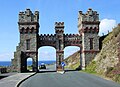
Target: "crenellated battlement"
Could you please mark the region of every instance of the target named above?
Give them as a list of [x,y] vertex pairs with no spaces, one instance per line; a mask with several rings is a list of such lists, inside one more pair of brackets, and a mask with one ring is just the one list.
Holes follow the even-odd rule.
[[64,32],[64,22],[55,22],[55,33],[58,34],[63,34]]
[[39,12],[37,11],[36,10],[33,14],[32,11],[30,9],[26,9],[26,11],[24,12],[19,12],[19,22],[38,22],[39,20]]
[[64,35],[65,41],[81,41],[81,37],[82,38],[80,34],[66,34]]
[[99,21],[99,13],[98,15],[97,11],[93,11],[90,7],[87,12],[85,14],[81,11],[80,10],[78,15],[80,16],[78,16],[81,22],[85,22],[86,21],[91,22],[95,22]]
[[40,40],[51,41],[55,41],[56,39],[56,34],[42,34],[39,36]]
[[90,7],[87,12],[85,14],[81,11],[78,12],[78,29],[80,33],[98,33],[99,31],[99,23],[100,25],[99,17],[99,13],[98,15],[97,11],[93,11]]
[[23,12],[19,12],[19,23],[18,21],[19,27],[19,31],[21,34],[28,33],[38,33],[39,31],[39,12],[37,11],[36,10],[33,14],[32,11],[29,9],[25,9],[27,10]]
[[56,45],[55,41],[56,43],[56,34],[42,34],[40,35],[39,36],[39,40],[38,47],[46,46],[50,46],[55,47]]
[[55,28],[64,28],[64,22],[55,22]]

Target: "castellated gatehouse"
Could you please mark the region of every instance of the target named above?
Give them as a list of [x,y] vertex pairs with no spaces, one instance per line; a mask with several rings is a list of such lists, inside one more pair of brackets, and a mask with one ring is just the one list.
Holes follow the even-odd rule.
[[12,59],[12,65],[14,70],[18,72],[26,72],[27,70],[27,60],[28,58],[32,58],[32,70],[36,72],[38,71],[38,49],[43,46],[51,46],[55,48],[56,50],[56,71],[64,71],[64,67],[62,67],[61,63],[63,62],[64,56],[64,48],[68,46],[76,46],[80,47],[80,69],[85,69],[86,65],[94,58],[99,51],[99,35],[98,37],[99,29],[99,23],[100,25],[99,17],[99,13],[98,15],[97,11],[93,11],[92,9],[87,9],[89,10],[85,13],[84,13],[81,11],[78,12],[78,30],[79,34],[65,34],[64,31],[64,26],[65,26],[64,22],[55,22],[55,34],[40,34],[39,36],[39,27],[40,29],[39,22],[39,11],[35,11],[34,14],[30,9],[26,9],[26,11],[24,12],[19,12],[19,18],[18,22],[20,38],[20,41],[17,47],[16,48],[16,52],[14,52],[14,59]]

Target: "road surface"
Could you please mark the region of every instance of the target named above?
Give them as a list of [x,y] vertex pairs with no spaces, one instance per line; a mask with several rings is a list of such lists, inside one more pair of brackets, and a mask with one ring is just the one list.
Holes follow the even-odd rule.
[[38,73],[34,76],[28,79],[21,84],[20,87],[120,87],[120,84],[114,83],[116,82],[109,81],[93,75],[88,74],[83,72],[75,71],[68,71],[70,72],[66,72],[65,74],[62,74],[54,72]]
[[52,65],[46,65],[46,69],[41,69],[38,71],[56,71],[56,67],[53,63]]

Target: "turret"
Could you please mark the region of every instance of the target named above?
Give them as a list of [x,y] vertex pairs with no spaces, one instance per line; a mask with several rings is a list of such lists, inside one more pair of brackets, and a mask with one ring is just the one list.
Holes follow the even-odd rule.
[[19,23],[18,21],[19,26],[19,30],[21,34],[24,33],[38,33],[39,32],[38,27],[39,29],[39,12],[37,11],[34,12],[34,15],[30,9],[26,9],[26,11],[24,12],[19,12]]
[[57,49],[56,56],[56,62],[57,66],[56,67],[57,71],[62,71],[65,69],[63,68],[62,68],[61,64],[64,58],[64,22],[55,22],[55,26],[56,40],[56,51]]
[[78,31],[81,33],[98,33],[99,31],[99,23],[100,25],[99,17],[99,13],[98,15],[97,11],[93,11],[90,7],[87,12],[85,14],[81,11],[79,11],[78,16]]
[[99,17],[99,13],[98,15],[97,11],[93,11],[90,7],[87,12],[85,14],[81,11],[78,12],[78,30],[82,37],[82,57],[81,61],[80,65],[81,63],[81,68],[84,69],[85,69],[85,68],[96,55],[99,51],[99,35],[98,37],[99,29],[99,23],[100,25]]
[[64,22],[55,22],[55,32],[58,33],[64,33]]
[[33,61],[32,62],[33,64],[32,65],[33,71],[37,71],[38,65],[38,38],[39,34],[38,36],[39,30],[39,12],[37,11],[36,10],[33,14],[32,11],[30,9],[26,9],[26,11],[22,12],[19,13],[19,23],[18,21],[20,36],[20,44],[21,50],[23,54],[23,56],[21,58],[21,64],[20,62],[21,66],[21,71],[26,71],[27,69],[26,63],[25,63],[27,60],[27,58],[32,58]]

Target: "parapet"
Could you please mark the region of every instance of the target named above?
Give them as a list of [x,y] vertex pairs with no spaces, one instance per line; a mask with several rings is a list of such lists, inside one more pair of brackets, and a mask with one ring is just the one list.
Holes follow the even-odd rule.
[[94,22],[99,21],[99,13],[98,15],[97,11],[93,11],[90,7],[87,12],[85,14],[81,11],[79,11],[78,16],[79,14],[78,19],[80,19],[80,21],[85,21]]
[[64,28],[64,22],[55,22],[55,28]]
[[34,12],[34,15],[30,9],[26,9],[26,11],[24,12],[19,12],[19,22],[38,22],[39,20],[39,12],[37,11]]

